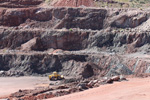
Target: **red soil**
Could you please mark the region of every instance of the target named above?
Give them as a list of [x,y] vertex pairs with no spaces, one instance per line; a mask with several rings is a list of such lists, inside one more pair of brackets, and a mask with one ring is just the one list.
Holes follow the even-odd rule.
[[137,78],[129,79],[129,81],[119,82],[117,82],[113,84],[101,85],[100,87],[92,89],[90,89],[86,91],[76,93],[64,96],[48,99],[49,100],[150,100],[150,79],[149,77],[147,78]]

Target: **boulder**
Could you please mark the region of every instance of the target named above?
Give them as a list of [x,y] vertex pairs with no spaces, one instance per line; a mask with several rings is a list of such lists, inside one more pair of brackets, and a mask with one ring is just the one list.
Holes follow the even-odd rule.
[[94,87],[99,87],[100,85],[101,84],[98,83],[94,84],[93,88]]
[[120,79],[120,77],[118,76],[115,76],[111,77],[111,80],[114,81],[119,81]]
[[83,90],[88,89],[87,84],[85,83],[79,83],[78,85],[79,89]]
[[[98,85],[98,80],[92,80],[86,85],[90,88],[94,87],[93,86],[97,86]],[[96,84],[97,84],[97,85],[96,85]]]
[[79,92],[80,91],[79,88],[71,88],[70,90],[69,88],[69,93]]
[[113,83],[113,80],[110,78],[106,80],[106,83]]
[[120,75],[120,79],[121,81],[126,80],[128,80],[122,75]]
[[36,50],[34,51],[39,51],[43,50],[43,46],[39,38],[37,37],[34,38],[25,43],[21,45],[21,50],[25,51]]
[[58,86],[57,90],[58,89],[65,89],[70,88],[64,85],[61,86]]
[[4,74],[6,72],[4,71],[0,71],[0,75]]

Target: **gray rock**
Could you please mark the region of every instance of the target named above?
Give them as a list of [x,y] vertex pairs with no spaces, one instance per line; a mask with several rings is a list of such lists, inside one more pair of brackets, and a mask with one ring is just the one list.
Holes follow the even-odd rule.
[[119,81],[120,79],[120,77],[118,76],[114,76],[110,78],[112,79],[111,80],[115,81]]
[[106,83],[113,83],[113,80],[110,78],[106,80]]
[[122,75],[120,75],[120,79],[121,81],[126,80],[128,80]]
[[130,75],[134,73],[126,66],[122,64],[120,64],[115,67],[110,69],[108,73],[105,75],[111,77],[111,76],[115,76],[118,75],[116,76],[123,75]]
[[80,89],[88,89],[87,84],[85,83],[79,83],[78,86]]
[[3,75],[5,71],[0,71],[0,76],[2,73]]

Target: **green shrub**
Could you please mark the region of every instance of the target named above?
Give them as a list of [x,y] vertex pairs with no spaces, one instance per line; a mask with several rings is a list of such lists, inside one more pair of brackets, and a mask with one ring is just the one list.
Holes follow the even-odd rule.
[[50,0],[45,0],[46,3],[50,3],[52,1]]
[[73,31],[72,27],[71,29],[70,27],[69,31]]

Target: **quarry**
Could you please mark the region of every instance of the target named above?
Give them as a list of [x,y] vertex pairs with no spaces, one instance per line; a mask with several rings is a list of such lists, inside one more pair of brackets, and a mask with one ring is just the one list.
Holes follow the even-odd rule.
[[[21,87],[14,87],[14,90],[5,93],[5,92],[0,93],[0,99],[17,100],[40,100],[62,96],[86,90],[92,88],[98,87],[105,84],[109,84],[115,82],[126,82],[128,79],[137,77],[144,78],[149,76],[150,70],[150,19],[150,13],[149,8],[145,9],[130,8],[116,8],[94,7],[94,0],[58,0],[52,1],[52,3],[48,5],[44,0],[0,0],[0,80],[1,78],[0,84],[6,85],[6,83],[17,84]],[[57,72],[65,77],[65,79],[56,81],[49,81],[47,77],[55,71]],[[117,100],[123,100],[122,98]],[[4,90],[7,89],[3,87]]]

